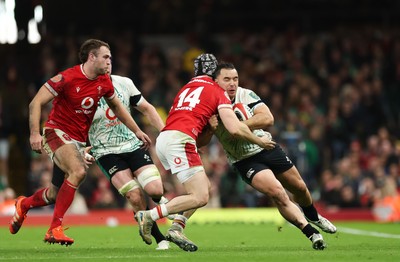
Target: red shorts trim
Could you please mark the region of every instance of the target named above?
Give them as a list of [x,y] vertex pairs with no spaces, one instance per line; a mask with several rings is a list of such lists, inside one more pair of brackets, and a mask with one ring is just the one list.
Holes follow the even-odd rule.
[[200,156],[197,151],[195,145],[191,143],[186,143],[185,146],[185,151],[189,166],[190,167],[198,166],[202,165],[202,162]]
[[46,128],[44,131],[43,138],[44,150],[50,155],[54,154],[55,151],[62,146],[66,144],[74,143],[74,141],[69,135],[58,129],[54,129]]

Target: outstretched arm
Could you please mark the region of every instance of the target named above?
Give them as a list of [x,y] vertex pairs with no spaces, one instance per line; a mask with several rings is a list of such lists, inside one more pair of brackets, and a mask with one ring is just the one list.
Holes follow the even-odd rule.
[[32,150],[38,153],[41,153],[42,147],[42,138],[40,130],[40,122],[42,106],[50,102],[55,96],[49,91],[45,85],[43,85],[35,96],[32,100],[29,105],[29,116],[30,138],[30,143]]
[[138,106],[135,107],[142,113],[142,114],[146,116],[146,117],[149,121],[151,125],[155,127],[160,132],[165,125],[164,122],[161,118],[154,106],[147,101],[143,97],[142,100]]
[[232,109],[227,107],[225,108],[220,108],[218,111],[222,122],[230,134],[236,137],[240,137],[247,140],[252,143],[256,144],[265,149],[270,149],[275,147],[275,142],[271,140],[265,136],[261,137],[258,137],[252,133],[248,126],[239,121]]
[[115,96],[110,100],[106,99],[107,103],[110,108],[122,123],[126,125],[132,132],[134,132],[137,137],[144,143],[143,146],[144,149],[149,149],[151,142],[150,138],[141,130],[137,124],[128,111],[123,105],[121,101]]

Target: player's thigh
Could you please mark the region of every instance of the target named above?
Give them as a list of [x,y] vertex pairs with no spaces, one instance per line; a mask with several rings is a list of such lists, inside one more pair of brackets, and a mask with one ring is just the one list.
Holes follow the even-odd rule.
[[123,169],[125,170],[121,170],[117,171],[111,178],[111,181],[113,185],[116,189],[119,189],[125,185],[129,182],[134,179],[133,176],[133,175],[130,169]]
[[84,162],[81,154],[77,148],[75,144],[64,144],[55,151],[54,156],[54,160],[57,165],[68,174],[77,173],[81,173],[86,171],[86,166]]
[[166,170],[170,170],[170,167],[167,159],[168,151],[168,141],[170,141],[169,134],[168,132],[161,132],[157,138],[155,148],[156,154],[159,160],[163,166]]
[[187,193],[199,197],[208,196],[210,188],[210,182],[204,170],[202,170],[196,173],[184,182],[183,185]]
[[[202,166],[202,162],[196,146],[196,141],[191,137],[181,132],[177,131],[164,131],[158,136],[156,144],[157,154],[161,162],[166,170],[171,170],[171,174],[176,174],[189,169],[193,167]],[[179,179],[181,183],[186,181]]]
[[275,176],[270,169],[264,169],[257,173],[253,178],[251,184],[255,189],[262,193],[266,194],[270,196],[273,196],[280,193],[280,192],[284,191],[282,184],[277,180]]
[[293,167],[282,173],[277,175],[277,179],[281,182],[284,187],[291,192],[294,193],[298,191],[302,191],[306,190],[306,185],[299,172],[295,166],[293,166]]
[[142,166],[138,169],[133,172],[133,173],[137,180],[140,185],[147,194],[154,197],[163,195],[163,186],[159,170],[157,168],[154,164],[149,164],[151,165],[144,165]]
[[155,198],[160,197],[164,194],[164,192],[163,185],[161,179],[156,179],[158,180],[154,180],[146,184],[143,188],[144,191],[150,196]]

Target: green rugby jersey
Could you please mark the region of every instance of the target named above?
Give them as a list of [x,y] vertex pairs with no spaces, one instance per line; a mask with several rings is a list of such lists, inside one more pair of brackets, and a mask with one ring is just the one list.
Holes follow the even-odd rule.
[[[256,154],[263,150],[261,147],[246,140],[240,138],[236,138],[231,135],[226,129],[223,124],[220,120],[215,134],[218,139],[222,145],[227,156],[229,163],[232,164],[236,162],[244,159]],[[262,103],[263,103],[257,94],[256,94],[251,90],[240,87],[238,87],[234,101],[231,103],[236,104],[241,103],[247,106],[247,109],[251,112],[247,112],[252,116],[256,107]],[[270,135],[269,133],[261,129],[253,130],[254,134],[260,137],[266,135]]]
[[[105,155],[110,154],[117,154],[131,152],[138,149],[142,146],[142,141],[138,139],[134,133],[119,120],[108,106],[104,98],[103,97],[100,101],[91,126],[89,132],[89,140],[92,147],[91,152],[96,160]],[[140,91],[137,89],[132,80],[126,77],[112,75],[111,78],[117,96],[130,113],[130,101],[131,97],[135,97],[138,102],[134,106],[140,104],[142,97]]]

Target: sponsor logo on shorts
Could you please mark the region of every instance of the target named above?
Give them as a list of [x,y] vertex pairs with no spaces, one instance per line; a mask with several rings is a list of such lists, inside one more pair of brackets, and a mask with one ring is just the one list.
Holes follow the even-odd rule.
[[150,160],[150,156],[146,154],[144,154],[144,158],[148,163]]
[[114,174],[117,170],[118,172],[118,170],[117,166],[113,166],[113,167],[108,170],[110,171],[108,171],[110,175]]
[[62,133],[63,138],[67,141],[71,141],[72,140],[69,135],[68,135],[64,133],[63,135]]
[[174,163],[177,165],[181,164],[182,160],[178,157],[177,157],[175,158],[174,159]]
[[253,174],[255,171],[253,168],[251,168],[247,171],[246,176],[248,178],[250,178]]

